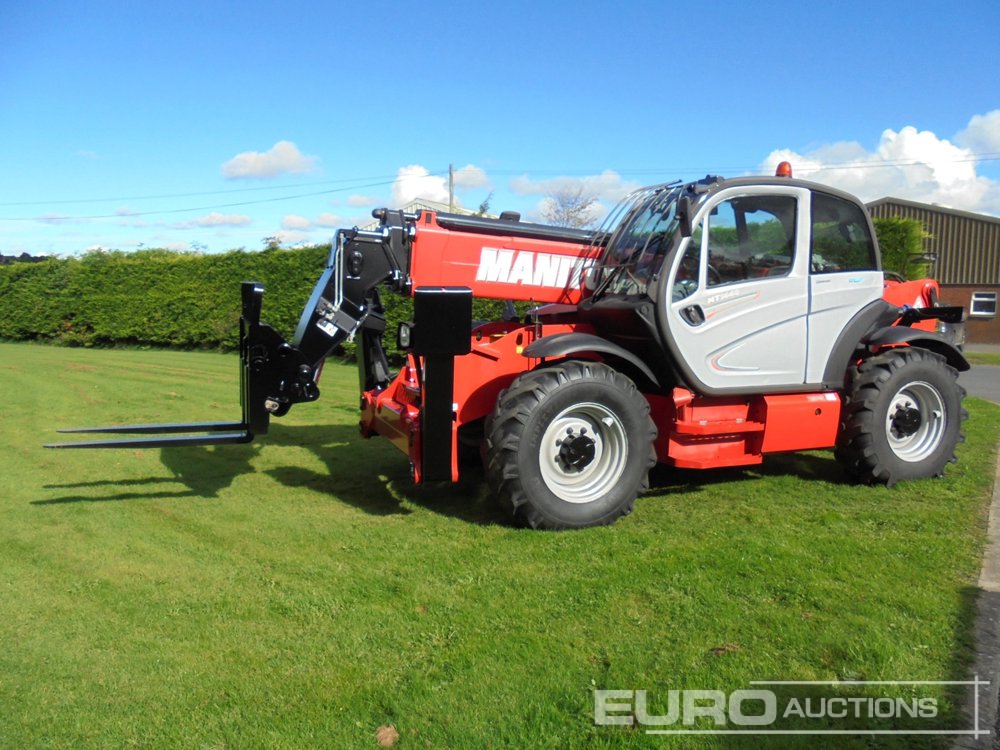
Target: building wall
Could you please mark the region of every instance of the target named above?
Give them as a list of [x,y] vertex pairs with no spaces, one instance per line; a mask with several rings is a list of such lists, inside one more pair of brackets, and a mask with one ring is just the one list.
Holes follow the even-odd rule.
[[992,286],[1000,285],[1000,217],[975,214],[934,206],[889,198],[867,204],[874,219],[898,216],[920,220],[931,236],[924,241],[925,251],[937,255],[937,260],[931,265],[931,273],[941,284],[956,285],[988,284]]
[[[941,300],[943,304],[961,306],[970,311],[973,292],[1000,292],[1000,218],[893,198],[885,198],[867,205],[874,219],[898,216],[920,220],[930,235],[924,242],[925,252],[932,253],[938,258],[931,266],[930,275],[941,284]],[[989,317],[969,317],[966,323],[966,339],[968,343],[987,343],[1000,344],[1000,315]]]
[[[966,340],[968,344],[981,343],[1000,344],[1000,314],[989,318],[969,317],[966,322]],[[959,305],[969,311],[973,292],[994,292],[1000,294],[1000,285],[987,285],[971,286],[947,285],[941,284],[941,304],[948,305]]]

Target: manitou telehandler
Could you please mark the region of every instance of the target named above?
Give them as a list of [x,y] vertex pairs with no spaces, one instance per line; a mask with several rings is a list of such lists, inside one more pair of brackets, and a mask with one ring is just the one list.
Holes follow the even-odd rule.
[[[691,469],[754,465],[771,453],[831,448],[850,476],[861,482],[886,483],[941,475],[961,437],[963,391],[956,375],[969,367],[952,335],[963,321],[963,309],[937,306],[937,282],[885,283],[871,221],[862,203],[848,194],[788,175],[662,184],[635,192],[615,209],[600,230],[584,231],[521,222],[515,213],[492,219],[441,213],[376,210],[377,230],[338,230],[325,267],[290,342],[259,320],[264,288],[250,281],[242,285],[241,357],[242,422],[227,424],[138,425],[77,431],[135,433],[141,437],[58,444],[62,447],[154,447],[246,442],[267,431],[270,417],[285,415],[294,403],[316,400],[323,361],[338,345],[350,339],[357,341],[362,435],[385,437],[409,458],[415,482],[458,480],[461,453],[478,452],[485,464],[487,480],[515,521],[538,528],[561,529],[609,523],[630,511],[655,462]],[[413,297],[414,320],[393,333],[406,362],[393,374],[382,343],[386,328],[379,286]],[[502,321],[472,321],[473,296],[535,303],[521,320],[510,303]]]

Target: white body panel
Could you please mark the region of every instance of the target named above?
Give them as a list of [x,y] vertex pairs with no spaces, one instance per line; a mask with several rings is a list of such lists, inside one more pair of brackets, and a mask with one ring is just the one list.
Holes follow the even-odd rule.
[[[853,316],[862,308],[882,296],[882,272],[870,270],[811,274],[810,254],[812,226],[811,193],[807,188],[771,186],[727,188],[711,198],[699,211],[692,224],[695,236],[684,240],[675,257],[665,288],[669,333],[692,373],[708,389],[780,389],[820,383],[835,341]],[[723,202],[756,196],[784,196],[796,199],[794,253],[787,266],[772,269],[780,275],[759,277],[747,270],[747,278],[730,281],[709,266],[709,246],[713,220]],[[674,301],[687,245],[700,237],[702,243],[697,289],[681,300]],[[735,232],[727,224],[722,231]]]
[[883,274],[879,271],[851,271],[813,276],[810,280],[810,313],[808,321],[808,362],[805,382],[812,383],[822,382],[825,368],[834,344],[844,327],[854,314],[870,303],[883,296]]

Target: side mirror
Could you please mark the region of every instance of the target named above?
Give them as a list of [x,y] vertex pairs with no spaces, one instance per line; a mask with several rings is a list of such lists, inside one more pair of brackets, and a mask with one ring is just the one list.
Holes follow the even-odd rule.
[[691,211],[692,207],[692,202],[689,196],[684,195],[679,198],[677,208],[677,217],[679,222],[679,226],[682,236],[686,238],[692,235]]

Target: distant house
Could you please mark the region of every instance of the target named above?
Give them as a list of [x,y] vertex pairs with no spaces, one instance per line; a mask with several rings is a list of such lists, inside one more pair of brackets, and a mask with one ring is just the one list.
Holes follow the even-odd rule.
[[968,310],[967,341],[974,343],[1000,343],[1000,316],[998,312],[998,297],[1000,293],[1000,217],[978,214],[896,198],[886,197],[867,204],[873,218],[903,217],[920,220],[931,237],[925,241],[925,252],[935,258],[931,266],[931,274],[941,285],[941,300],[943,304],[960,305]]

